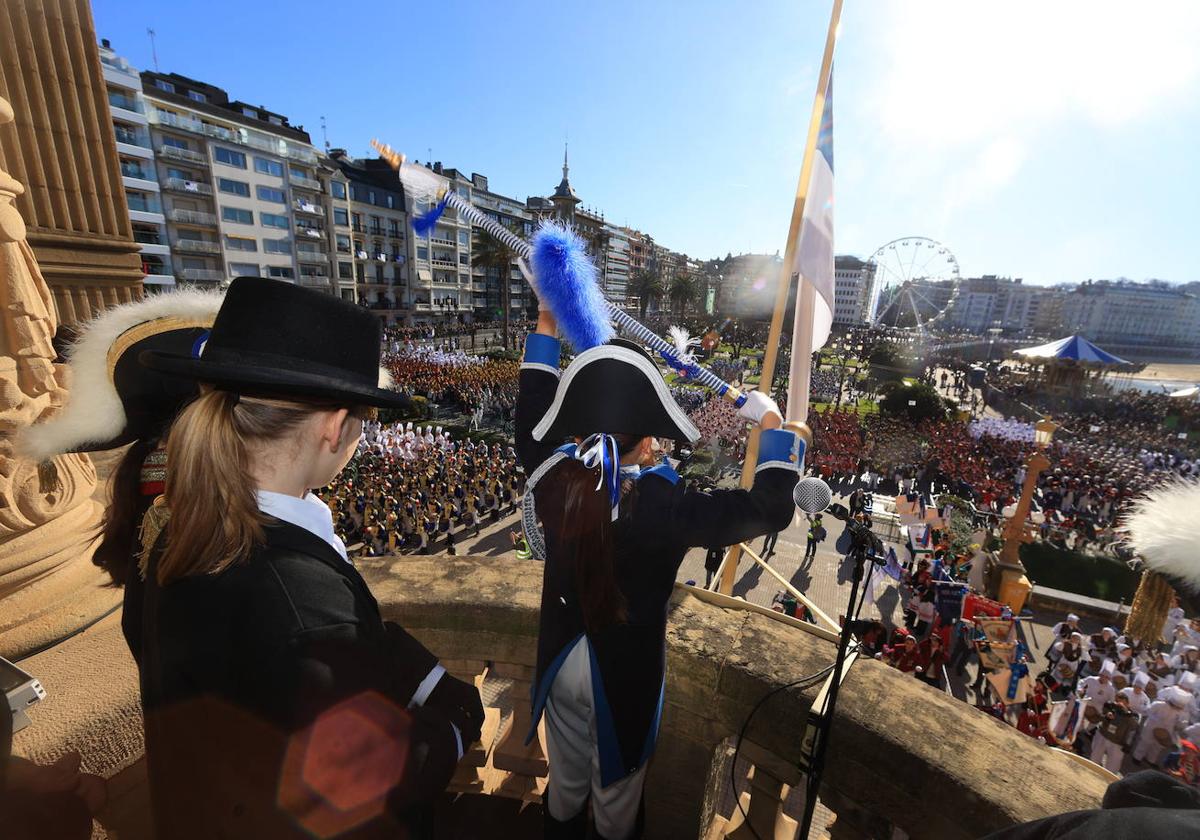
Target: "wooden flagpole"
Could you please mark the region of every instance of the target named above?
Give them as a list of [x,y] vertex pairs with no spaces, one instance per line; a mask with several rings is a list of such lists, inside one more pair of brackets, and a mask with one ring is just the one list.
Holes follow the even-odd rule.
[[[777,291],[758,390],[770,395],[778,353],[783,323],[811,176],[814,155],[824,111],[824,106],[843,0],[834,0],[831,15],[802,164]],[[749,439],[741,479],[741,487],[748,488],[753,484],[759,447],[760,429],[755,426]],[[741,553],[740,544],[730,548],[718,591],[727,595],[731,594]],[[793,356],[797,353],[797,347],[792,347]],[[809,332],[811,344],[811,326]]]

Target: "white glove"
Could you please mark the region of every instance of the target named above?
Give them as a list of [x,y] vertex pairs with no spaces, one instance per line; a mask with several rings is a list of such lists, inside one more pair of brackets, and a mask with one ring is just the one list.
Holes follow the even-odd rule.
[[760,424],[764,416],[769,413],[773,413],[782,419],[782,415],[775,401],[761,391],[753,390],[746,393],[747,398],[745,403],[738,410],[738,414],[752,423]]
[[549,307],[542,301],[538,291],[531,272],[526,261],[522,258],[517,258],[517,263],[519,270],[526,282],[534,292],[538,299],[538,308],[539,312],[548,311]]

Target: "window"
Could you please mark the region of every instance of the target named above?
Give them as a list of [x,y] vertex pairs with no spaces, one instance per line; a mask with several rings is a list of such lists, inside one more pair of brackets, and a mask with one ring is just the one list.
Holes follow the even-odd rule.
[[424,246],[417,246],[417,258],[421,260],[428,260],[429,256],[429,249]]
[[398,223],[395,219],[388,219],[388,235],[394,237],[399,237],[400,233]]
[[166,135],[162,135],[161,139],[163,146],[184,149],[188,149],[189,145],[185,140]]
[[470,232],[466,230],[459,230],[458,235],[458,241],[461,246],[469,246],[470,242]]
[[287,254],[291,254],[291,243],[290,239],[273,240],[267,239],[263,241],[263,249],[265,253]]
[[227,235],[225,237],[225,246],[227,250],[242,251],[258,251],[256,239],[246,237]]
[[458,261],[460,265],[469,265],[469,255],[465,253],[460,253],[458,257]]
[[376,282],[381,284],[384,283],[384,267],[378,263],[375,267],[375,276]]
[[343,208],[334,208],[333,213],[334,223],[340,225],[346,226],[349,224],[348,211]]
[[269,276],[274,278],[289,279],[293,279],[294,275],[291,267],[283,266],[268,266],[268,272]]
[[222,207],[222,220],[242,224],[253,224],[253,213],[249,210],[245,210],[240,208],[228,207]]
[[229,262],[228,267],[229,272],[233,277],[242,276],[260,276],[260,266],[256,264]]
[[258,117],[258,113],[256,109],[252,107],[248,106],[242,106],[242,114],[249,117],[257,119]]
[[376,195],[375,191],[371,190],[368,193],[368,202],[373,205],[376,204]]
[[331,193],[335,198],[346,199],[346,186],[344,182],[334,180],[330,182]]
[[196,102],[205,103],[207,102],[207,96],[201,92],[195,91],[188,91],[188,98]]
[[293,178],[299,178],[312,180],[312,176],[305,171],[293,166],[289,166],[289,175]]
[[344,253],[349,253],[351,248],[351,242],[349,236],[342,234],[336,234],[335,238],[337,251]]
[[338,262],[338,277],[341,279],[353,279],[353,269],[351,263],[342,262]]
[[219,191],[228,193],[244,197],[250,197],[249,185],[247,183],[230,179],[220,178],[218,182]]
[[219,163],[244,169],[246,166],[246,158],[245,153],[218,146],[214,147],[214,159]]
[[158,78],[155,82],[155,86],[162,91],[174,93],[175,91],[175,87],[173,83]]
[[255,167],[255,171],[272,176],[283,177],[283,166],[280,162],[258,157],[255,157],[254,161]]
[[394,196],[391,194],[386,194],[386,207],[394,209],[395,204],[394,200]]
[[190,170],[183,170],[176,167],[168,167],[167,172],[168,178],[183,180],[192,180],[194,177]]
[[275,228],[286,229],[289,227],[289,220],[287,216],[283,215],[267,213],[260,213],[260,221],[262,225]]
[[283,125],[282,118],[274,115],[268,116],[268,122],[274,125],[279,126]]
[[259,200],[280,203],[286,203],[286,197],[283,190],[260,185],[256,186],[256,193]]

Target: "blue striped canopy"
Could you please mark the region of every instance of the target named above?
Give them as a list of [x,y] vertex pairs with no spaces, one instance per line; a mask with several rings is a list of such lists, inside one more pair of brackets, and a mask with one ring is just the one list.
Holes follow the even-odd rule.
[[1033,359],[1055,359],[1107,365],[1119,365],[1130,364],[1127,361],[1107,352],[1080,335],[1074,335],[1039,346],[1014,351],[1015,355]]

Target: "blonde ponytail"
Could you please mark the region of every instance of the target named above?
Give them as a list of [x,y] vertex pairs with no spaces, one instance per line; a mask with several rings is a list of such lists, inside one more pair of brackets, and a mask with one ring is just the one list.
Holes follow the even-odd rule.
[[241,396],[228,391],[208,390],[183,411],[172,426],[167,445],[167,471],[165,494],[170,516],[165,549],[156,569],[160,586],[189,575],[216,574],[245,559],[263,542],[266,519],[257,506],[255,483],[252,478],[249,445],[277,439],[296,429],[309,415],[328,406]]

